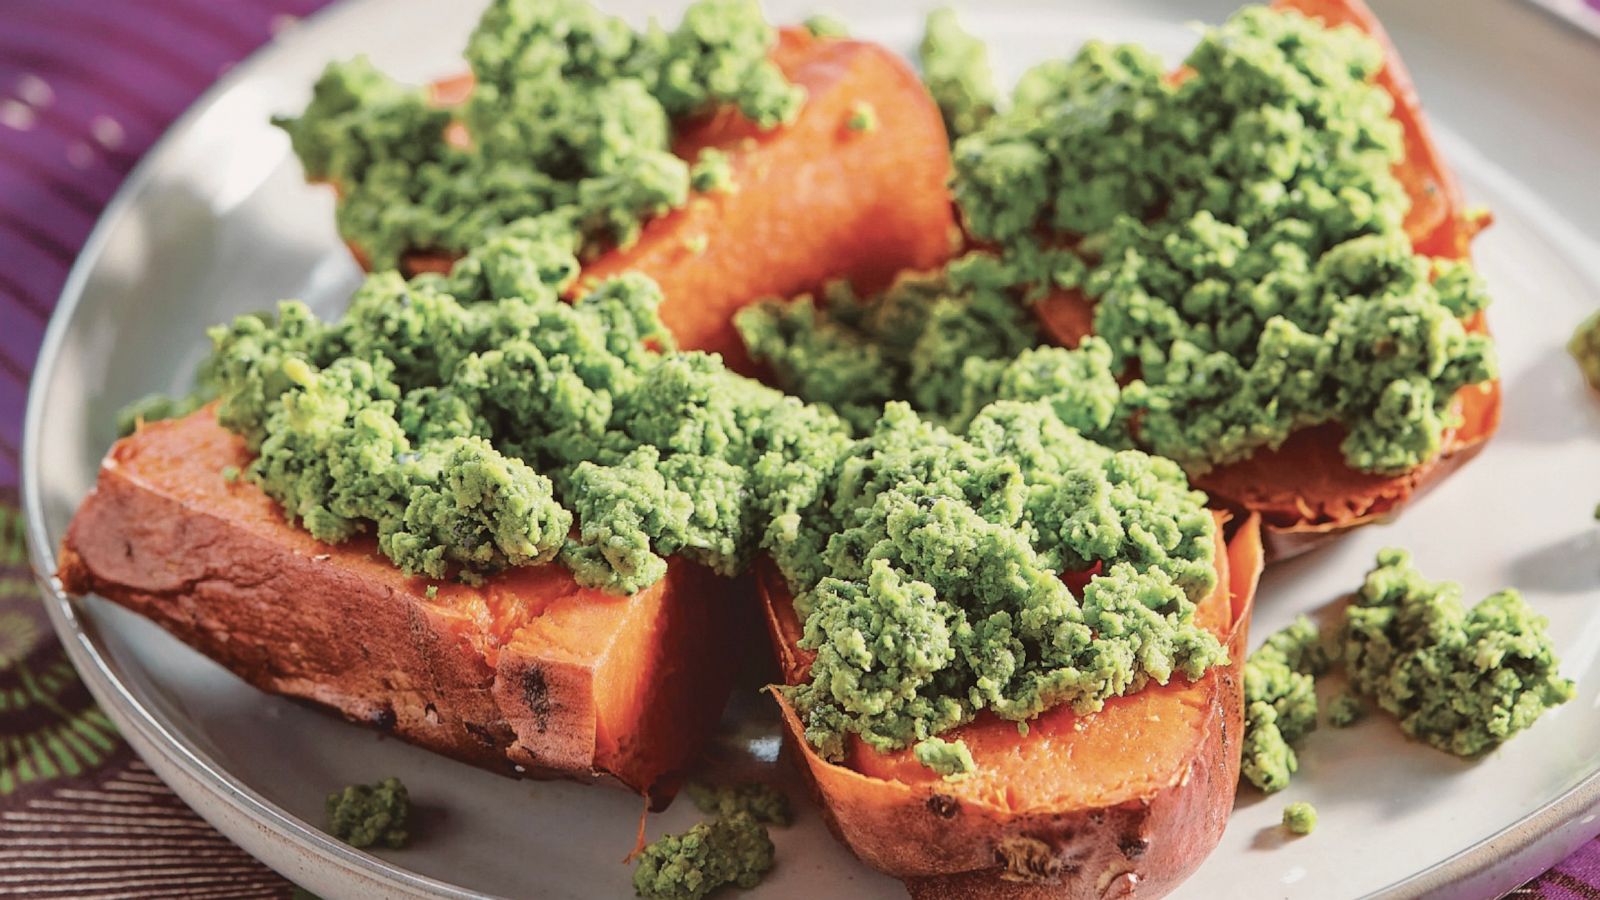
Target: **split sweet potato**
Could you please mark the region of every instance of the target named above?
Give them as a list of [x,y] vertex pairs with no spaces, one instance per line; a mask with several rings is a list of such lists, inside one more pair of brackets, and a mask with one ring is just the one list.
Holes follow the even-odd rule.
[[[865,292],[881,289],[901,270],[935,267],[952,253],[957,232],[946,180],[950,170],[948,142],[938,109],[912,71],[897,56],[876,44],[814,37],[804,29],[785,28],[772,57],[788,78],[808,92],[796,122],[765,132],[730,108],[684,127],[673,150],[690,161],[705,147],[728,153],[735,191],[694,195],[687,206],[647,223],[636,244],[602,254],[584,268],[584,281],[632,270],[652,276],[663,289],[662,319],[683,348],[720,352],[733,369],[749,374],[750,363],[730,316],[745,303],[767,296],[789,296],[818,289],[825,281],[843,277]],[[449,270],[453,256],[419,251],[405,256],[402,267],[408,273]],[[435,84],[434,99],[444,104],[461,101],[471,91],[470,75]],[[872,108],[876,126],[858,132],[846,125],[860,105]],[[366,259],[358,247],[351,247],[358,260]]]
[[94,593],[142,614],[261,689],[314,701],[430,749],[501,772],[591,779],[606,775],[642,793],[661,788],[693,755],[719,715],[732,679],[732,657],[726,651],[735,618],[721,596],[726,584],[695,564],[674,558],[665,579],[637,595],[619,597],[583,588],[558,564],[509,570],[478,587],[429,581],[404,575],[367,540],[327,546],[286,521],[274,502],[248,480],[227,481],[222,472],[250,461],[243,439],[219,426],[209,406],[181,420],[152,423],[113,446],[103,462],[97,486],[78,509],[62,546],[58,576],[72,594]]
[[[916,761],[910,750],[883,754],[852,738],[844,761],[831,763],[813,752],[794,709],[778,695],[783,717],[832,830],[865,862],[905,881],[913,897],[1089,898],[1161,895],[1193,870],[1218,842],[1231,808],[1238,775],[1243,718],[1242,678],[1249,614],[1264,557],[1256,518],[1244,520],[1226,543],[1218,528],[1217,589],[1198,605],[1197,620],[1227,645],[1232,662],[1192,682],[1181,679],[1109,701],[1099,713],[1081,716],[1059,706],[1030,721],[1026,736],[1012,723],[987,714],[945,736],[966,741],[978,768],[963,780],[950,783]],[[804,683],[812,655],[797,645],[802,631],[787,586],[769,563],[758,575],[768,627],[787,684]]]
[[[1266,546],[1271,558],[1284,558],[1301,552],[1328,538],[1389,515],[1419,492],[1435,484],[1480,451],[1499,425],[1501,392],[1498,381],[1461,388],[1453,402],[1461,423],[1445,433],[1439,456],[1399,476],[1380,476],[1351,469],[1338,449],[1345,432],[1335,424],[1299,430],[1276,450],[1262,449],[1246,460],[1216,468],[1195,482],[1219,504],[1261,515]],[[1367,34],[1383,48],[1385,62],[1375,81],[1394,98],[1393,116],[1402,129],[1404,157],[1393,169],[1412,201],[1404,226],[1417,253],[1447,259],[1467,259],[1470,241],[1485,221],[1468,214],[1459,185],[1430,134],[1414,87],[1396,49],[1371,10],[1360,0],[1274,0],[1273,9],[1298,11],[1329,26],[1350,25]],[[1055,342],[1072,347],[1093,331],[1093,304],[1081,292],[1057,291],[1035,307],[1042,327]],[[1467,322],[1468,330],[1487,333],[1481,313]]]

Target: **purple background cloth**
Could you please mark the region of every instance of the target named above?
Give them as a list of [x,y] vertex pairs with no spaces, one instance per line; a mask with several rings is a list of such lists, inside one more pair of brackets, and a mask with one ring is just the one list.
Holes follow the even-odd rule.
[[[204,825],[131,754],[77,682],[46,626],[26,573],[16,501],[18,458],[27,385],[50,313],[70,266],[101,210],[130,169],[175,117],[234,62],[328,0],[134,0],[10,0],[0,30],[0,694],[9,686],[34,702],[0,708],[0,895],[52,897],[288,897],[292,888]],[[1600,842],[1596,840],[1512,896],[1600,899]]]

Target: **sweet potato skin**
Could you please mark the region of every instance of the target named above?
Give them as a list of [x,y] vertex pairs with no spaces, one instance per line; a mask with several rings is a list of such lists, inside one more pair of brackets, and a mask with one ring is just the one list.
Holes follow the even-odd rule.
[[[720,710],[732,675],[723,647],[730,619],[720,608],[722,583],[698,566],[674,559],[668,578],[642,593],[622,599],[579,588],[564,569],[551,566],[505,572],[480,589],[449,583],[427,598],[427,582],[403,575],[367,541],[329,547],[285,521],[273,501],[248,481],[227,482],[220,472],[250,460],[242,439],[219,427],[209,407],[181,420],[149,424],[108,452],[95,489],[82,503],[65,536],[57,574],[66,590],[76,594],[95,593],[145,616],[263,690],[304,698],[430,749],[498,772],[591,779],[607,776],[646,793],[688,762]],[[650,668],[666,657],[677,661],[669,681]],[[620,742],[615,732],[648,725],[653,732]]]
[[[1216,468],[1195,480],[1217,502],[1241,512],[1259,512],[1269,559],[1290,558],[1338,535],[1393,514],[1411,498],[1437,484],[1479,452],[1499,426],[1501,394],[1499,382],[1464,387],[1454,400],[1463,422],[1446,433],[1439,456],[1397,477],[1358,472],[1345,465],[1339,446],[1345,432],[1334,424],[1297,431],[1277,450],[1260,450],[1248,459]],[[1432,137],[1410,76],[1379,21],[1362,0],[1273,0],[1275,9],[1297,11],[1331,26],[1348,25],[1368,34],[1383,48],[1385,63],[1375,80],[1394,100],[1393,118],[1401,125],[1405,157],[1393,170],[1412,200],[1404,226],[1417,252],[1438,258],[1467,259],[1470,241],[1484,224],[1468,215],[1459,185]],[[1059,344],[1073,347],[1093,330],[1093,305],[1082,293],[1058,291],[1036,304],[1036,314],[1046,334]],[[1466,323],[1469,330],[1488,333],[1481,313]]]
[[[1027,737],[1008,738],[1019,749],[1055,724],[1056,739],[1068,743],[1127,726],[1151,728],[1147,721],[1176,713],[1191,729],[1173,732],[1186,743],[1164,758],[1178,762],[1164,771],[1145,772],[1119,783],[1075,788],[1086,800],[1042,801],[1009,791],[991,791],[969,782],[946,784],[925,770],[878,760],[887,771],[910,775],[916,782],[863,774],[860,760],[871,750],[857,746],[850,766],[825,762],[811,750],[794,710],[778,695],[781,711],[799,758],[834,834],[867,863],[904,880],[913,897],[1095,898],[1113,896],[1160,896],[1193,870],[1221,837],[1237,782],[1243,719],[1241,667],[1246,648],[1248,617],[1263,557],[1256,521],[1245,520],[1219,557],[1219,591],[1210,599],[1210,623],[1226,641],[1233,664],[1212,670],[1195,684],[1178,682],[1110,702],[1100,714],[1075,719],[1065,710],[1047,711]],[[767,622],[788,684],[804,680],[809,654],[794,645],[800,629],[781,578],[769,566],[760,579]],[[1030,772],[1048,765],[1046,758],[996,757],[990,765],[1030,766]],[[1084,766],[1069,750],[1056,752],[1058,763]]]
[[[765,132],[729,108],[685,127],[673,150],[690,161],[705,147],[727,152],[736,188],[733,192],[693,195],[688,205],[647,223],[635,245],[603,253],[585,266],[580,284],[632,270],[656,279],[664,294],[661,317],[683,348],[721,353],[732,369],[750,375],[754,370],[730,317],[746,303],[768,296],[791,296],[820,288],[827,279],[844,278],[864,292],[880,290],[901,270],[932,268],[950,257],[959,235],[946,182],[950,169],[948,141],[938,109],[908,65],[884,48],[867,42],[815,38],[803,29],[785,28],[773,56],[790,80],[806,89],[808,98],[795,123]],[[419,251],[406,256],[401,266],[407,273],[449,271],[452,256]],[[858,103],[870,104],[878,121],[873,129],[856,132],[845,126]],[[435,97],[458,103],[471,83],[459,77],[435,85]],[[350,248],[365,267],[365,254]]]

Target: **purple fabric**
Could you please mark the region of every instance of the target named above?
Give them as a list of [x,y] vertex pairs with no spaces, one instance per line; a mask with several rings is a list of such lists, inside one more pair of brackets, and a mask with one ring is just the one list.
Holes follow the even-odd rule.
[[[262,43],[280,26],[319,8],[329,0],[128,0],[11,0],[0,35],[0,539],[0,689],[19,676],[33,691],[43,691],[44,673],[59,672],[64,660],[47,632],[21,568],[20,529],[14,507],[26,386],[49,315],[73,259],[117,185],[164,128],[224,70]],[[7,895],[72,896],[284,897],[291,889],[211,831],[164,789],[112,734],[79,685],[61,684],[47,714],[0,715],[0,742],[55,730],[102,734],[104,744],[89,741],[58,765],[7,756],[0,745],[0,867],[27,875],[27,861],[42,862],[35,881],[7,881]],[[1592,842],[1514,896],[1600,900],[1600,842]],[[113,842],[125,851],[126,866],[91,866],[111,851],[95,850],[131,795],[172,825],[155,837],[141,836],[150,827],[123,829]],[[187,847],[179,868],[160,863],[161,842],[175,840]],[[29,823],[41,824],[53,837],[27,838]],[[89,860],[82,870],[60,868],[61,860]],[[89,816],[72,813],[77,807],[114,810]],[[34,840],[40,849],[13,849]]]

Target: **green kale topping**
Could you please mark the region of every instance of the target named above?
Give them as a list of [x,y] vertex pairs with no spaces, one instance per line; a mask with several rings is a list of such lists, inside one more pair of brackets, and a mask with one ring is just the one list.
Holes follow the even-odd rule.
[[960,740],[948,742],[938,737],[931,737],[918,742],[914,747],[914,755],[918,762],[944,777],[946,781],[957,781],[975,770],[975,762],[966,744]]
[[1426,581],[1413,567],[1408,553],[1393,548],[1382,551],[1346,616],[1341,634],[1342,656],[1354,691],[1374,699],[1380,708],[1396,716],[1404,733],[1440,749],[1464,757],[1482,755],[1533,723],[1545,711],[1573,698],[1575,683],[1560,676],[1545,618],[1536,614],[1515,590],[1500,591],[1467,610],[1458,583]]
[[1302,615],[1293,624],[1268,638],[1264,645],[1249,656],[1245,667],[1244,684],[1246,723],[1241,774],[1259,789],[1269,793],[1286,787],[1299,762],[1292,746],[1317,726],[1317,703],[1314,678],[1327,670],[1329,660],[1316,625]]
[[[532,216],[551,215],[589,248],[607,242],[625,246],[636,240],[642,220],[684,204],[690,185],[690,165],[670,153],[674,125],[719,104],[732,104],[765,129],[792,121],[804,100],[803,90],[789,83],[767,55],[777,38],[753,0],[696,0],[676,29],[639,32],[581,0],[497,0],[485,11],[465,50],[475,81],[470,97],[457,109],[440,108],[424,89],[398,85],[361,58],[328,66],[302,116],[274,119],[288,134],[309,178],[333,182],[342,192],[337,217],[342,235],[361,249],[374,269],[393,268],[406,251],[464,252],[501,225]],[[451,135],[452,125],[465,126],[468,142]]]
[[846,24],[834,16],[824,13],[819,13],[807,17],[803,22],[803,27],[815,37],[840,39],[849,37],[849,30]]
[[[1100,708],[1105,700],[1178,675],[1192,679],[1227,658],[1214,635],[1193,623],[1195,604],[1214,588],[1214,520],[1175,464],[1134,451],[1112,451],[1085,438],[1062,422],[1047,402],[1000,401],[981,410],[961,435],[923,420],[904,404],[890,403],[872,433],[854,443],[835,465],[817,499],[799,518],[794,540],[771,550],[793,589],[805,628],[799,645],[817,652],[809,682],[786,690],[806,723],[808,739],[827,757],[838,759],[851,732],[879,750],[903,748],[970,720],[983,709],[1019,722],[1063,702],[1084,713]],[[1060,576],[1065,572],[1088,572],[1103,564],[1077,598]]]
[[927,15],[924,34],[918,48],[918,57],[923,73],[923,79],[943,115],[947,131],[953,140],[978,130],[995,114],[999,100],[999,94],[989,62],[986,45],[963,29],[952,9],[938,8]]
[[1299,801],[1287,805],[1282,812],[1282,825],[1294,834],[1303,836],[1308,835],[1313,831],[1317,823],[1317,813],[1314,807],[1309,802]]
[[1568,352],[1578,364],[1586,382],[1595,390],[1600,390],[1600,311],[1584,319],[1574,331],[1567,345]]
[[1349,727],[1364,717],[1366,711],[1359,697],[1348,691],[1341,691],[1332,698],[1327,705],[1326,713],[1328,722],[1336,728]]
[[1391,168],[1404,152],[1389,96],[1371,81],[1383,62],[1378,44],[1349,28],[1328,29],[1296,13],[1248,7],[1205,35],[1186,61],[1187,78],[1173,80],[1155,56],[1137,47],[1090,42],[1071,61],[1046,63],[1023,77],[1007,110],[956,144],[954,190],[966,224],[975,238],[998,245],[1007,264],[1056,287],[1080,289],[1094,301],[1094,331],[1110,344],[1114,372],[1138,375],[1121,397],[1141,445],[1198,473],[1279,445],[1296,429],[1332,421],[1345,427],[1344,460],[1355,469],[1382,474],[1405,472],[1438,454],[1457,390],[1497,375],[1490,339],[1466,331],[1461,320],[1484,308],[1489,298],[1469,264],[1417,256],[1402,229],[1409,200]]
[[637,895],[652,900],[697,900],[730,883],[746,890],[755,887],[774,864],[774,848],[766,828],[748,813],[736,812],[729,816],[697,824],[684,834],[664,836],[646,847],[638,861],[633,880]]
[[256,456],[245,474],[282,505],[287,515],[323,541],[339,542],[370,529],[383,553],[412,575],[475,577],[561,558],[585,585],[631,594],[662,577],[666,555],[681,554],[729,575],[741,571],[777,516],[792,515],[813,496],[847,441],[843,422],[725,369],[714,355],[674,352],[656,313],[659,291],[639,275],[612,278],[572,305],[558,296],[577,271],[576,259],[533,229],[534,238],[504,232],[460,261],[449,276],[422,276],[408,282],[392,272],[370,275],[341,319],[322,323],[299,303],[284,303],[275,316],[247,316],[214,331],[213,380],[220,392],[219,421],[243,435]]
[[728,817],[741,812],[746,813],[763,823],[787,827],[793,820],[793,813],[787,796],[772,786],[761,782],[751,782],[729,785],[710,785],[692,781],[684,789],[699,811],[718,817]]
[[373,785],[352,785],[328,795],[325,803],[329,833],[354,847],[365,848],[380,844],[391,849],[400,849],[408,840],[407,822],[410,812],[410,802],[407,790],[398,778],[387,778]]
[[1116,419],[1120,389],[1112,373],[1109,346],[1091,338],[1074,350],[1039,346],[1039,334],[1030,314],[1006,293],[1017,279],[991,256],[973,253],[938,272],[902,275],[883,295],[864,301],[845,282],[830,284],[819,299],[807,295],[790,302],[768,301],[740,309],[734,321],[752,358],[766,365],[782,388],[806,400],[827,405],[863,433],[873,428],[886,401],[905,400],[926,418],[961,430],[983,406],[997,400],[1048,401],[1063,422],[1096,439],[1117,443],[1123,425]]

